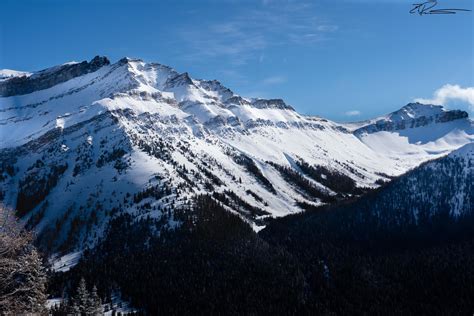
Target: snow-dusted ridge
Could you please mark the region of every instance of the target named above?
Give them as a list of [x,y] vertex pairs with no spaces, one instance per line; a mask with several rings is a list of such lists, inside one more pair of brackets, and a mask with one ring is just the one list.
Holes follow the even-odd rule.
[[17,77],[21,77],[25,76],[27,77],[31,76],[31,73],[22,71],[19,71],[7,69],[0,69],[0,81],[4,81],[9,79]]
[[377,118],[364,121],[344,123],[343,125],[356,134],[371,133],[381,131],[399,130],[427,125],[432,123],[445,122],[468,117],[468,113],[460,110],[448,110],[440,105],[422,104],[417,102],[407,104],[400,109],[391,113]]
[[[377,187],[380,182],[402,174],[426,161],[443,156],[474,140],[474,124],[463,111],[449,111],[439,106],[410,104],[389,115],[357,125],[342,124],[321,118],[302,116],[282,100],[250,99],[237,94],[216,80],[193,79],[188,73],[180,73],[168,66],[126,57],[112,64],[106,57],[96,57],[89,62],[70,63],[22,77],[14,77],[0,82],[0,196],[5,204],[17,208],[27,224],[37,229],[42,242],[51,248],[64,249],[68,246],[93,244],[103,232],[109,220],[118,214],[128,213],[138,218],[152,217],[166,221],[170,227],[180,224],[168,210],[187,204],[192,195],[215,192],[215,199],[221,199],[230,211],[238,213],[258,230],[265,226],[265,218],[303,211],[302,205],[328,203],[332,199],[355,194],[364,187]],[[343,190],[333,184],[342,178],[354,182],[355,188]],[[317,169],[317,176],[302,167],[304,163]],[[297,180],[291,170],[300,174]]]
[[447,156],[453,158],[457,157],[462,158],[468,161],[473,161],[474,163],[474,143],[469,143],[452,152]]

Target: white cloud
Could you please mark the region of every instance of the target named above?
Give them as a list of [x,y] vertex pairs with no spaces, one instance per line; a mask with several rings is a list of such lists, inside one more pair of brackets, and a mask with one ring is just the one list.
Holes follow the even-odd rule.
[[361,115],[361,112],[357,110],[353,110],[345,112],[345,115],[348,116],[357,116]]
[[457,85],[446,84],[439,89],[434,92],[433,98],[429,99],[419,98],[415,99],[414,101],[427,104],[446,105],[449,101],[453,101],[455,100],[465,102],[469,104],[472,111],[474,111],[474,87],[468,87],[464,88]]
[[279,84],[283,83],[287,81],[286,77],[282,76],[270,76],[272,77],[268,77],[263,80],[262,83],[266,85],[272,85]]

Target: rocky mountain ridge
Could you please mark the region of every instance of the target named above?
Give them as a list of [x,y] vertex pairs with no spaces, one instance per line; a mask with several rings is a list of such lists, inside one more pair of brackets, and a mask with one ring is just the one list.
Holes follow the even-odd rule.
[[[198,80],[164,65],[126,58],[112,64],[104,57],[96,57],[92,61],[59,66],[27,76],[15,77],[0,82],[0,91],[6,91],[0,99],[0,195],[4,204],[17,209],[26,224],[36,229],[45,248],[64,251],[94,245],[106,229],[110,220],[121,214],[129,214],[138,220],[147,217],[162,221],[170,228],[180,225],[179,219],[174,217],[173,210],[189,203],[194,195],[209,194],[231,212],[238,214],[256,230],[263,228],[268,218],[301,212],[308,208],[356,196],[412,169],[426,161],[444,156],[474,140],[474,123],[463,113],[429,105],[415,105],[423,113],[412,117],[391,113],[385,120],[396,127],[362,130],[321,118],[300,115],[282,100],[250,99],[238,95],[215,80]],[[409,105],[400,110],[404,113],[415,106]]]
[[425,126],[434,123],[443,123],[461,119],[468,118],[468,114],[466,111],[458,110],[447,110],[441,106],[431,105],[426,105],[419,103],[411,103],[401,108],[401,109],[381,118],[369,121],[367,125],[363,124],[363,126],[356,129],[354,133],[359,135],[365,133],[373,133],[383,131],[394,131]]

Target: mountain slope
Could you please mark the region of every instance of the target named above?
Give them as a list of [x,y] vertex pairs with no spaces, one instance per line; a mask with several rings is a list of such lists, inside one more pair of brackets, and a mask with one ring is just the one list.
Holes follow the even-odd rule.
[[[472,310],[474,248],[472,200],[472,178],[474,170],[474,145],[469,144],[443,158],[429,162],[354,202],[331,206],[270,221],[267,227],[257,234],[247,225],[208,195],[195,198],[192,212],[182,209],[175,210],[183,225],[172,230],[153,235],[153,230],[164,223],[146,219],[137,221],[127,213],[112,220],[106,237],[93,250],[84,252],[83,260],[65,274],[59,273],[53,283],[55,295],[59,295],[80,279],[94,280],[105,296],[118,285],[124,295],[135,307],[151,314],[193,313],[197,310],[207,313],[256,314],[271,310],[278,314],[364,314],[406,314],[414,311],[420,314],[449,314],[453,311],[464,314]],[[449,204],[460,195],[469,198],[463,203],[454,202],[465,207],[457,213],[445,211],[454,208]],[[424,208],[426,216],[421,216],[420,207]]]
[[469,144],[445,157],[424,164],[354,202],[319,208],[312,211],[274,220],[258,235],[275,247],[281,247],[299,260],[310,288],[307,300],[310,310],[329,310],[337,313],[404,314],[410,313],[433,314],[468,313],[474,306],[471,298],[474,292],[473,282],[474,244],[473,232],[474,222],[474,144]]
[[[217,81],[198,80],[164,65],[126,58],[113,63],[104,57],[96,57],[91,62],[69,63],[27,75],[14,77],[0,82],[0,195],[7,206],[15,207],[28,225],[37,229],[46,248],[66,250],[76,246],[93,245],[103,233],[110,219],[127,212],[137,219],[149,217],[165,220],[169,228],[180,224],[171,211],[182,205],[186,205],[195,194],[210,193],[230,211],[238,214],[257,230],[264,226],[268,217],[283,216],[311,207],[357,195],[413,168],[425,161],[443,156],[474,139],[474,125],[465,112],[446,110],[436,106],[412,105],[402,108],[402,114],[390,114],[385,120],[402,122],[388,128],[371,128],[373,122],[355,125],[332,122],[322,118],[302,116],[282,100],[250,99],[239,96]],[[408,108],[417,107],[416,114],[404,115]],[[338,182],[349,183],[349,189],[339,187]]]
[[[380,233],[387,235],[396,235],[403,234],[410,230],[414,230],[418,234],[424,234],[423,230],[415,227],[432,227],[461,223],[465,220],[471,224],[474,214],[474,144],[470,143],[442,158],[427,162],[355,201],[317,208],[312,212],[303,213],[276,220],[261,233],[270,235],[282,229],[285,233],[279,233],[281,238],[285,238],[293,233],[299,234],[312,233],[315,226],[322,226],[326,232],[315,232],[318,236],[325,233],[330,234],[332,230],[341,235],[361,235],[360,239],[367,239],[374,243],[384,243],[383,239],[378,240],[375,236]],[[357,243],[357,239],[351,242]]]
[[391,183],[370,202],[372,209],[379,211],[379,217],[387,219],[400,216],[399,212],[405,210],[415,223],[426,220],[430,220],[437,216],[444,216],[454,218],[474,215],[474,143],[469,143],[445,157],[426,163]]

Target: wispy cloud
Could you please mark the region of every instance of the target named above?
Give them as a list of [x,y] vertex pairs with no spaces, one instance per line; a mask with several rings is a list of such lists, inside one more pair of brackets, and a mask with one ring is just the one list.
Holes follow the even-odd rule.
[[317,28],[318,31],[323,32],[332,32],[337,31],[339,27],[336,25],[326,25],[322,24],[324,25],[319,25]]
[[265,78],[262,82],[265,85],[274,85],[284,83],[288,80],[287,79],[285,76],[273,76]]
[[358,110],[353,110],[345,112],[345,115],[350,117],[359,116],[361,115],[361,112]]
[[446,84],[440,88],[435,91],[431,99],[418,98],[414,100],[417,102],[431,104],[441,105],[445,105],[451,101],[459,101],[464,102],[469,104],[471,111],[474,111],[474,87],[468,87],[464,88],[458,85]]
[[245,64],[250,60],[263,61],[265,50],[290,45],[314,45],[329,38],[329,34],[338,31],[338,26],[316,16],[309,3],[296,3],[292,1],[274,1],[268,0],[263,2],[263,6],[259,9],[241,11],[225,16],[225,20],[218,17],[211,21],[205,21],[197,27],[189,27],[178,31],[180,37],[190,47],[184,57],[193,60],[199,60],[203,58],[227,58],[230,63],[238,65]]

